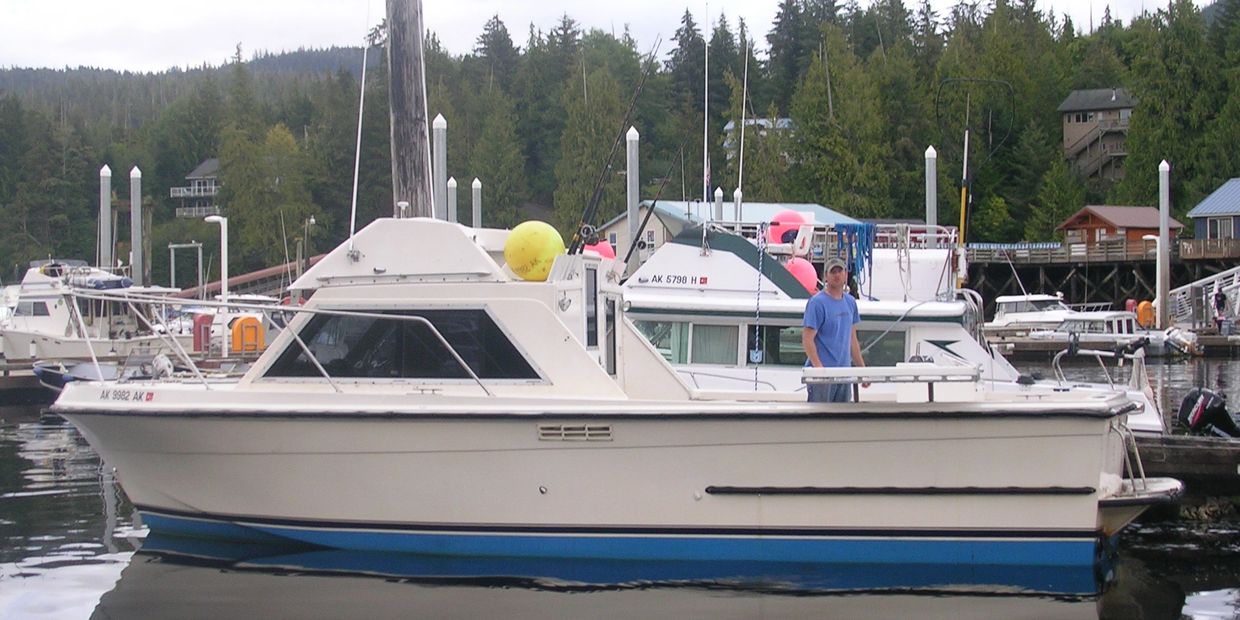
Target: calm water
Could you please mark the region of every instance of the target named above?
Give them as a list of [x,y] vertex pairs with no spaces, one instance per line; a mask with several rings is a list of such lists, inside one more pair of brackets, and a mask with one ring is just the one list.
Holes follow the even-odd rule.
[[[1218,523],[1148,522],[1124,533],[1110,581],[1099,595],[1093,574],[1020,570],[966,571],[944,567],[849,567],[686,563],[568,562],[503,560],[456,560],[401,554],[359,553],[220,544],[148,536],[111,473],[71,425],[32,409],[0,408],[0,618],[342,618],[346,617],[553,618],[854,618],[1240,618],[1240,521]],[[1170,412],[1187,389],[1198,384],[1220,388],[1232,402],[1240,403],[1240,361],[1198,360],[1150,367],[1150,376]],[[1102,380],[1103,372],[1094,365],[1065,367],[1070,379]]]

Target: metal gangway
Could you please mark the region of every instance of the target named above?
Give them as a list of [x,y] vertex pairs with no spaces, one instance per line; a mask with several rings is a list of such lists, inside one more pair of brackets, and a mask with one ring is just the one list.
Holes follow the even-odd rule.
[[1224,315],[1230,317],[1235,316],[1240,295],[1240,266],[1233,268],[1173,289],[1169,292],[1168,309],[1172,325],[1197,327],[1211,323],[1214,316],[1214,305],[1213,300],[1216,293],[1222,292],[1225,297]]

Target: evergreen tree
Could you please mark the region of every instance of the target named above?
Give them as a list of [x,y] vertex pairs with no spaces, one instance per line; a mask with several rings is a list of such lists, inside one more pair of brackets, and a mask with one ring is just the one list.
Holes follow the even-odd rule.
[[1011,217],[1008,203],[1002,196],[992,195],[977,206],[969,224],[971,228],[967,235],[972,239],[981,239],[989,241],[1011,241],[1015,223]]
[[812,42],[806,40],[802,7],[798,0],[780,0],[772,30],[766,35],[769,48],[767,65],[772,84],[774,101],[781,111],[789,110],[794,92],[809,63]]
[[1134,96],[1138,102],[1133,112],[1126,144],[1129,154],[1125,162],[1125,177],[1116,187],[1117,199],[1128,204],[1156,204],[1158,188],[1157,166],[1164,159],[1172,164],[1173,202],[1180,211],[1204,197],[1200,192],[1186,193],[1188,179],[1193,178],[1205,127],[1218,107],[1217,59],[1210,53],[1200,12],[1190,0],[1174,0],[1168,8],[1160,11],[1154,19],[1152,29],[1143,34],[1139,45],[1143,51],[1133,62]]
[[686,10],[681,19],[681,24],[674,36],[675,47],[666,63],[666,70],[670,75],[672,92],[678,106],[696,112],[700,116],[703,108],[702,95],[705,70],[705,40],[700,32],[690,12]]
[[475,43],[474,53],[485,61],[488,69],[487,74],[493,80],[507,93],[512,93],[512,84],[517,72],[519,61],[519,53],[514,45],[505,25],[496,13],[484,26],[484,30]]
[[[515,117],[510,99],[500,91],[488,98],[489,108],[481,129],[479,142],[474,147],[470,165],[483,183],[483,224],[489,227],[508,228],[516,225],[520,218],[519,207],[525,200],[528,190],[525,184],[524,161],[515,129]],[[461,222],[469,221],[474,227],[482,224],[470,220],[466,215],[470,208],[458,202],[458,217]],[[472,181],[461,186],[468,186]]]
[[1049,241],[1056,235],[1055,229],[1072,214],[1085,206],[1085,187],[1070,170],[1067,163],[1062,157],[1056,154],[1051,161],[1040,187],[1025,226],[1024,233],[1026,239],[1030,241]]
[[[784,181],[788,176],[788,163],[787,150],[789,143],[788,134],[778,126],[773,126],[764,130],[758,129],[750,132],[746,139],[746,147],[744,200],[756,202],[781,202],[785,201]],[[765,118],[778,119],[778,111],[773,102],[766,109]]]
[[258,104],[255,98],[253,78],[242,57],[241,45],[238,44],[232,60],[232,78],[230,89],[228,119],[237,129],[249,133],[252,139],[256,140],[260,139],[263,125]]
[[828,24],[825,28],[824,57],[815,57],[792,103],[792,118],[795,125],[795,135],[790,154],[794,164],[789,174],[794,184],[794,198],[810,202],[817,202],[855,217],[868,218],[886,217],[891,214],[889,148],[882,140],[882,121],[879,111],[879,95],[874,84],[865,74],[861,65],[848,48],[842,30]]
[[[567,113],[566,126],[562,138],[561,150],[562,156],[555,169],[557,186],[555,193],[555,225],[566,238],[570,237],[591,199],[598,174],[604,164],[625,110],[616,80],[605,70],[599,68],[589,75],[584,89],[575,75],[566,80],[563,95]],[[623,159],[614,162],[606,174],[602,197],[591,224],[596,225],[609,219],[623,210],[625,197],[623,178],[618,174],[617,163],[623,167]]]

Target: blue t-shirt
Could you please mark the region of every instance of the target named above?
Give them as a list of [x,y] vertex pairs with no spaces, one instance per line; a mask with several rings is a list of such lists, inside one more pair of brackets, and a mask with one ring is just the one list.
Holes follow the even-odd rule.
[[[814,339],[819,358],[825,367],[851,367],[851,347],[853,326],[860,321],[858,309],[855,299],[846,292],[841,299],[835,299],[824,291],[820,291],[811,298],[807,304],[802,326],[817,330]],[[812,365],[807,358],[806,365]]]

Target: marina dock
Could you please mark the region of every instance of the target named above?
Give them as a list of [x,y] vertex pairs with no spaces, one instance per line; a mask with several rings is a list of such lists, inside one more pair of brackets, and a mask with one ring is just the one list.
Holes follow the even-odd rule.
[[0,406],[18,406],[44,404],[50,404],[54,399],[54,394],[49,390],[41,385],[33,373],[31,364],[0,361]]

